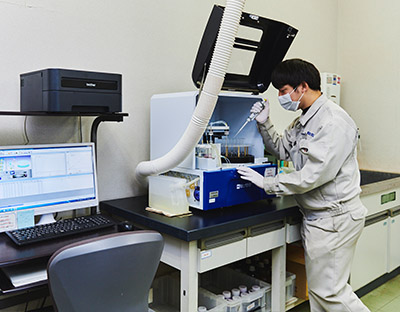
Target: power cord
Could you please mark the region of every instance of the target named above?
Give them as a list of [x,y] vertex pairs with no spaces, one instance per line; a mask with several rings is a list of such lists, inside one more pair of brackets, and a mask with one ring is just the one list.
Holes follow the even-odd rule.
[[25,116],[24,122],[24,126],[23,129],[25,141],[25,145],[28,145],[30,141],[29,142],[29,138],[27,132],[27,120],[28,116]]
[[78,118],[78,130],[79,138],[81,143],[83,142],[82,127],[82,118],[80,115]]

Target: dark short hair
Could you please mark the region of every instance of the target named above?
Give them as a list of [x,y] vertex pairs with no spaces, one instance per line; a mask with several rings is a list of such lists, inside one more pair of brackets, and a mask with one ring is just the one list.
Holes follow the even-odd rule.
[[312,64],[304,60],[300,59],[290,59],[282,62],[277,65],[272,73],[271,80],[273,85],[277,90],[288,84],[294,88],[298,86],[303,82],[306,82],[312,90],[321,90],[320,86],[321,82],[320,74],[317,68]]

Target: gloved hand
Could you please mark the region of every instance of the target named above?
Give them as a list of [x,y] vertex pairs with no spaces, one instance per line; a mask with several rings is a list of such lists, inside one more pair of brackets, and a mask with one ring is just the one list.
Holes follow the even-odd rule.
[[263,185],[264,177],[256,171],[246,166],[239,166],[237,169],[237,171],[242,179],[247,180],[251,182],[260,188],[263,188]]
[[266,122],[267,118],[268,120],[269,112],[269,102],[270,101],[266,100],[262,103],[264,104],[264,109],[263,107],[261,103],[262,102],[257,102],[254,104],[253,105],[250,111],[250,113],[253,113],[258,114],[255,119],[256,119],[257,122],[262,123]]

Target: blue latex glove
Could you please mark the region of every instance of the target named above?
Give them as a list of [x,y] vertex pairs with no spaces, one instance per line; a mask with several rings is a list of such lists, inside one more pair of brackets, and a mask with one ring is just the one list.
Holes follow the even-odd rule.
[[263,185],[264,177],[256,171],[246,166],[241,166],[237,168],[237,171],[242,179],[246,180],[251,182],[260,188],[264,189],[263,188]]

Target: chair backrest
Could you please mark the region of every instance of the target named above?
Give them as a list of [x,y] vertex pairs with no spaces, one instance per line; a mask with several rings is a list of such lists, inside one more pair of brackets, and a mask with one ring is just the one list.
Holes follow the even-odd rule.
[[162,236],[158,233],[153,231],[133,231],[112,234],[79,242],[66,246],[55,252],[49,260],[47,268],[50,292],[57,310],[61,312],[96,311],[134,311],[142,312],[148,310],[148,294],[159,263],[164,243]]

